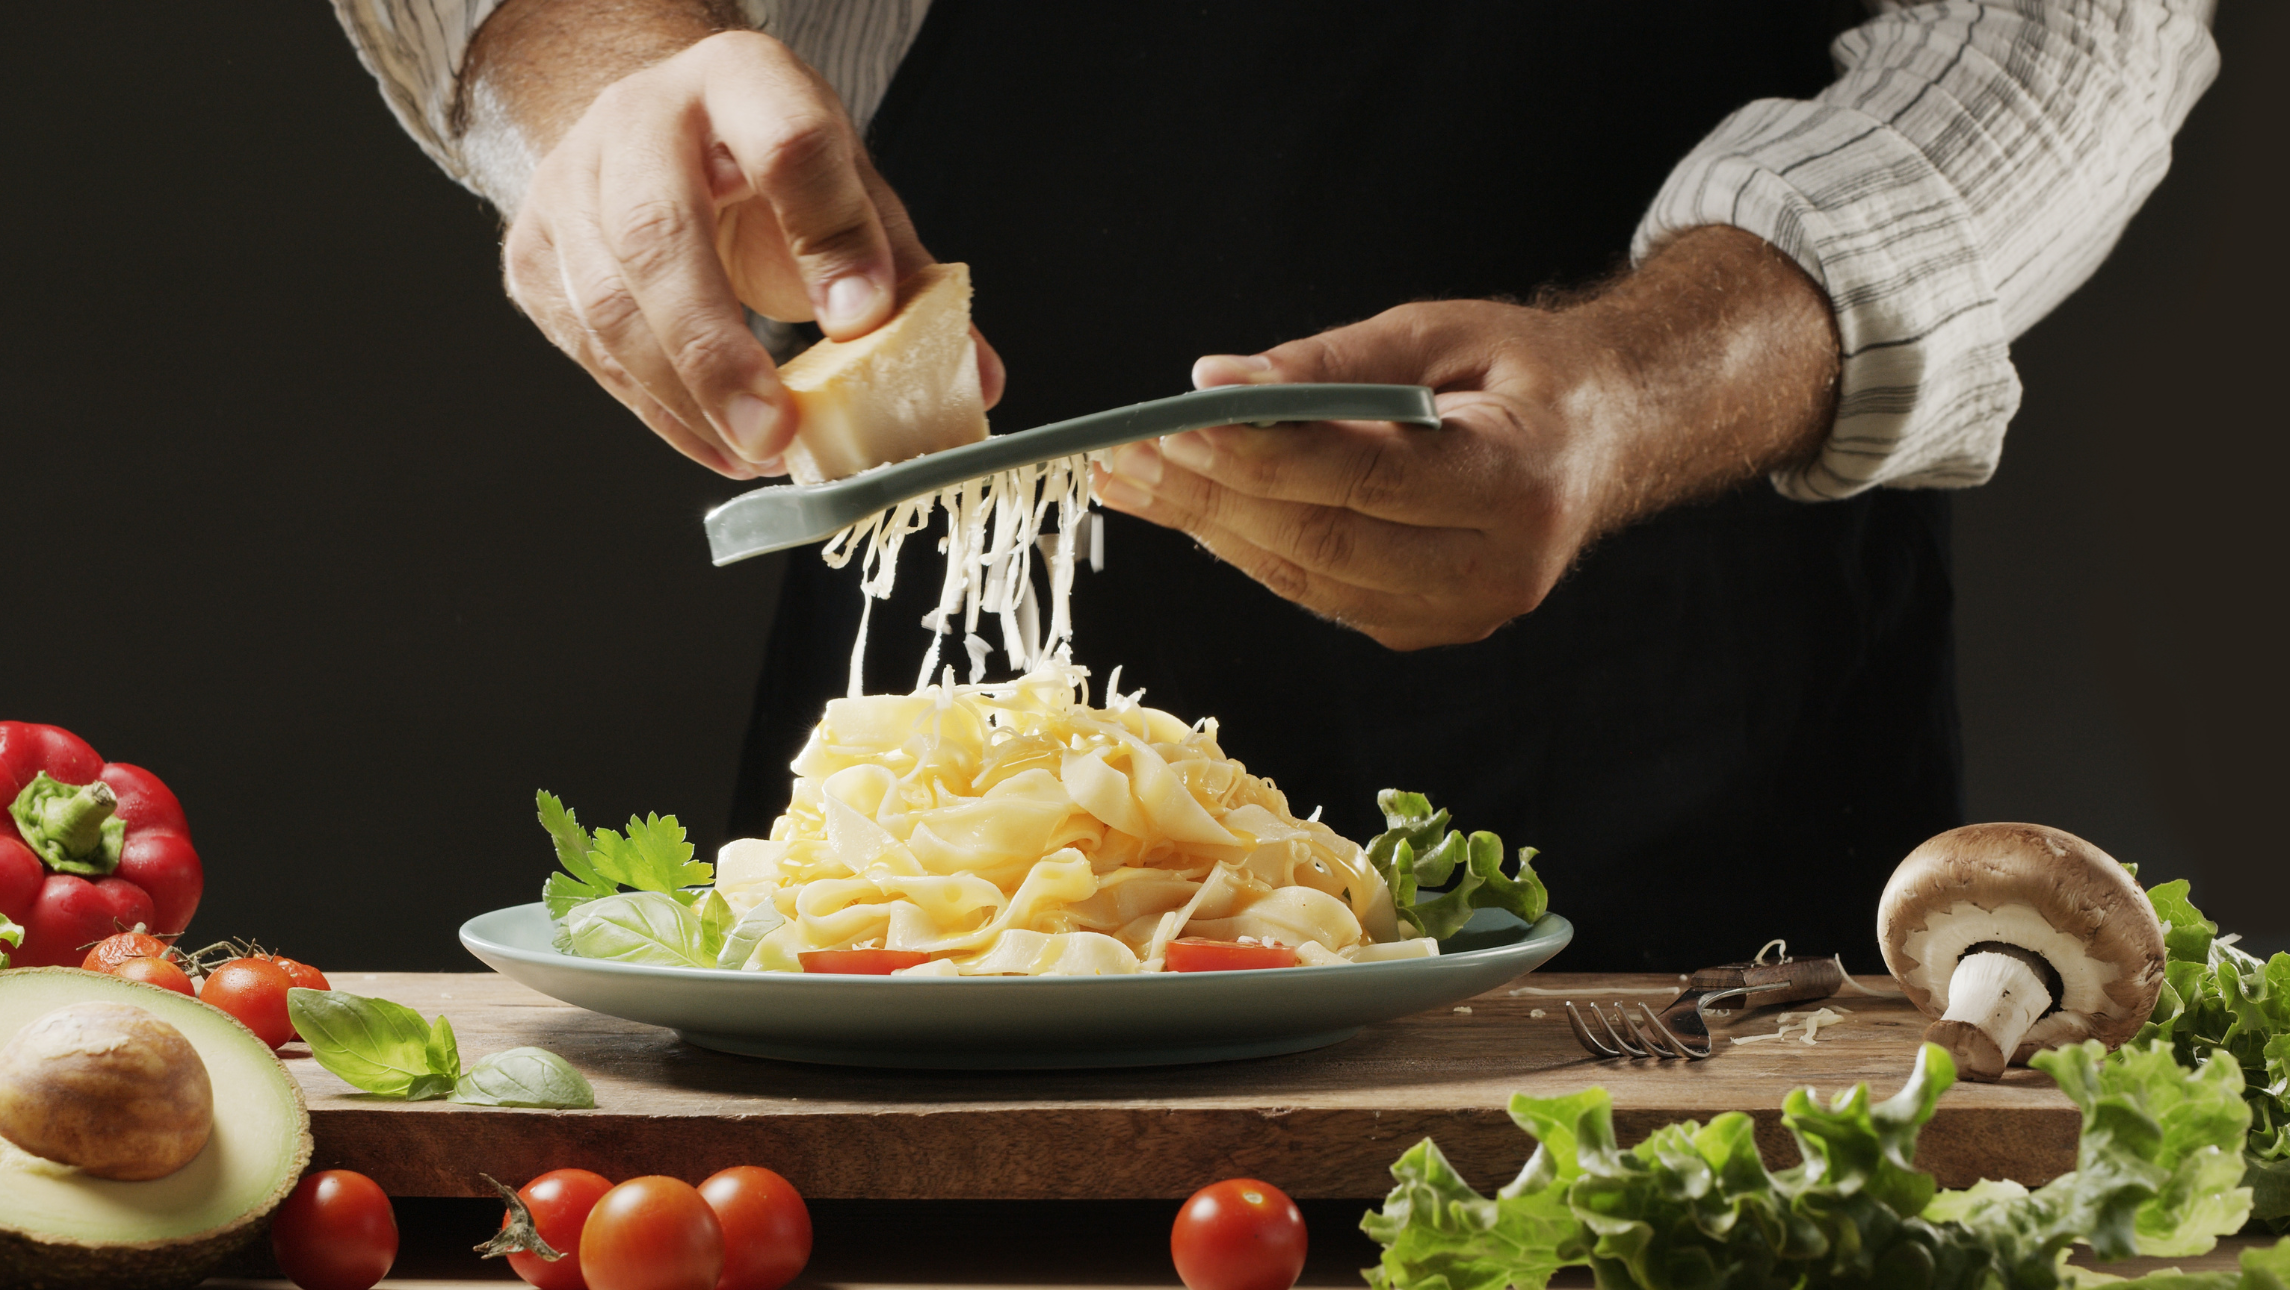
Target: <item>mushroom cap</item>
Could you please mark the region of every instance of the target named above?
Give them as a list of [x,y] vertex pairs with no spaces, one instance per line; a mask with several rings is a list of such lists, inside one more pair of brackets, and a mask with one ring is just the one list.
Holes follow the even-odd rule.
[[1969,825],[1939,834],[1919,846],[1897,867],[1880,900],[1877,931],[1886,964],[1912,1003],[1930,1017],[1947,1011],[1949,983],[1966,948],[1991,941],[2014,945],[2042,956],[2060,977],[2062,995],[2024,1037],[2014,1061],[2036,1050],[2096,1037],[2112,1048],[2127,1040],[2151,1014],[2164,979],[2165,949],[2161,924],[2131,874],[2100,848],[2063,830],[2023,822]]

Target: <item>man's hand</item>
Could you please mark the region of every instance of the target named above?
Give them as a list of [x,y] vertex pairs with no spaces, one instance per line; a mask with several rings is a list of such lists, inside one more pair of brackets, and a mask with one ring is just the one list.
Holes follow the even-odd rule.
[[[526,185],[514,173],[486,185],[513,217],[503,248],[507,292],[546,335],[667,442],[693,459],[735,479],[782,472],[778,459],[794,435],[795,410],[764,347],[747,330],[741,304],[784,321],[816,320],[829,338],[850,339],[873,329],[893,313],[897,281],[930,261],[896,196],[875,174],[834,91],[780,43],[752,30],[719,30],[734,19],[708,0],[510,0],[482,27],[465,74],[474,155],[541,156]],[[1001,365],[981,339],[979,364],[989,406],[1000,394]]]
[[1320,381],[1419,384],[1434,387],[1444,425],[1433,431],[1375,422],[1203,430],[1121,448],[1096,481],[1106,505],[1181,530],[1280,595],[1399,650],[1477,640],[1538,605],[1589,542],[1637,518],[1812,455],[1831,422],[1838,348],[1827,297],[1793,264],[1751,234],[1715,226],[1682,235],[1627,278],[1588,302],[1554,310],[1479,300],[1414,304],[1252,357],[1212,356],[1195,364],[1195,385]]

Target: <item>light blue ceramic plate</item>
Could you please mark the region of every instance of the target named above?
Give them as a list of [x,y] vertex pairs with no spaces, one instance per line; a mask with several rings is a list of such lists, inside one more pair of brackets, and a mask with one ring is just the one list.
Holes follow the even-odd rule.
[[544,906],[534,903],[496,910],[469,920],[459,932],[464,947],[497,971],[554,998],[610,1016],[674,1029],[685,1042],[720,1051],[810,1062],[867,1066],[957,1069],[1073,1068],[1181,1064],[1291,1053],[1340,1042],[1368,1024],[1458,1002],[1539,967],[1572,939],[1571,923],[1552,913],[1530,926],[1498,911],[1480,911],[1438,958],[1322,968],[1094,977],[896,978],[651,967],[572,957],[554,951]]

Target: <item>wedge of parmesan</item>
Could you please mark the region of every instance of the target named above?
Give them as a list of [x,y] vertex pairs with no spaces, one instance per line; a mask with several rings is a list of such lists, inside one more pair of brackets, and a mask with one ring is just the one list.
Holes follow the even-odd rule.
[[875,330],[850,342],[823,341],[784,365],[780,375],[799,409],[797,433],[783,459],[796,483],[817,484],[984,438],[988,433],[969,318],[970,282],[966,264],[948,263],[922,268],[901,283],[897,314]]

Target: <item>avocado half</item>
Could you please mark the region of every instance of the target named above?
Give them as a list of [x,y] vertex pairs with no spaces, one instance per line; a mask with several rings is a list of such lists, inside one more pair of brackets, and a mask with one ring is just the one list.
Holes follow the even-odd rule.
[[235,1019],[190,997],[157,987],[74,968],[0,969],[0,1045],[38,1017],[68,1005],[93,1001],[125,1003],[145,1009],[182,1032],[207,1068],[214,1093],[214,1122],[209,1142],[196,1158],[169,1176],[147,1181],[110,1181],[28,1154],[0,1138],[0,1283],[35,1290],[194,1286],[262,1232],[268,1215],[292,1192],[313,1151],[308,1114],[298,1083],[268,1047]]

